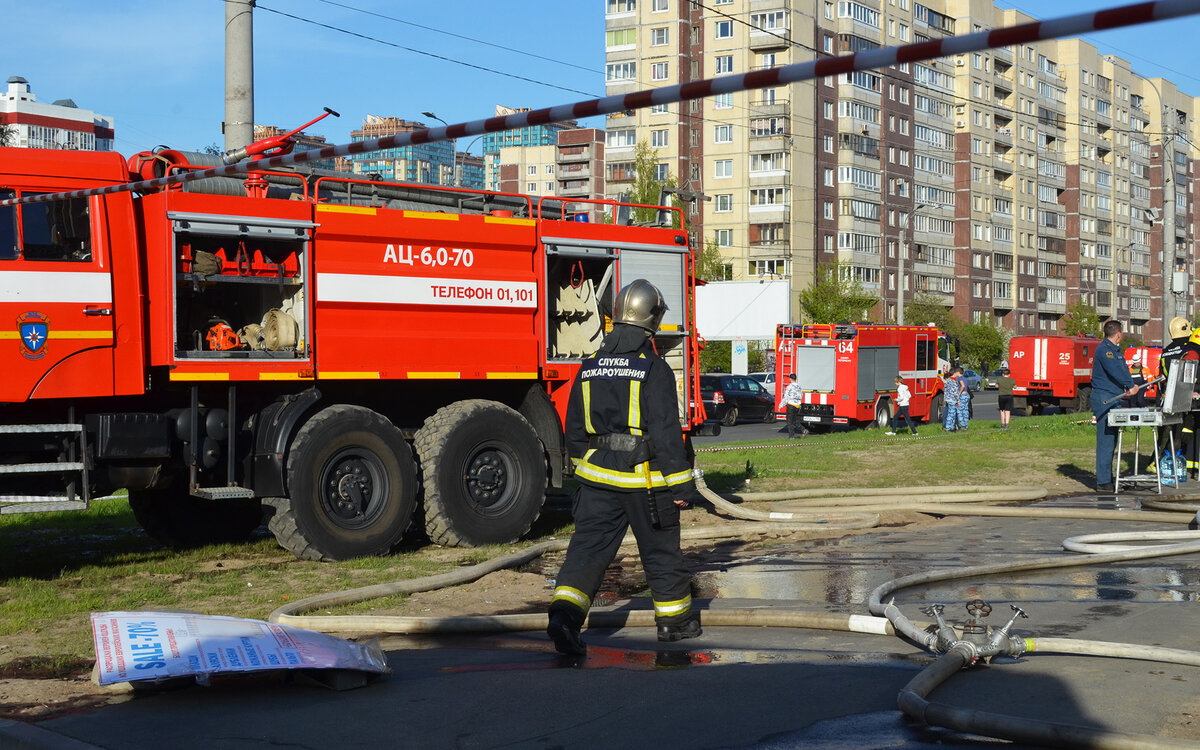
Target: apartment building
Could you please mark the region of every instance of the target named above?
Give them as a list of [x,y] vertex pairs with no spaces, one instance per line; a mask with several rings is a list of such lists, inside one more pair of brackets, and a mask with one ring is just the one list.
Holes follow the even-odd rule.
[[[871,316],[881,320],[900,319],[916,294],[931,294],[967,321],[994,321],[1017,333],[1056,332],[1069,306],[1080,300],[1128,324],[1147,341],[1160,340],[1163,313],[1192,315],[1197,294],[1191,146],[1197,136],[1197,102],[1163,79],[1145,80],[1125,61],[1078,39],[1016,46],[792,84],[785,88],[719,96],[700,102],[625,113],[608,118],[608,191],[614,195],[628,178],[633,146],[642,139],[659,149],[659,171],[714,199],[694,207],[690,227],[720,247],[728,279],[791,278],[794,317],[800,317],[795,295],[809,284],[818,264],[833,261],[882,300]],[[606,85],[609,94],[985,30],[1035,20],[981,0],[606,0]]]
[[72,99],[61,99],[49,104],[39,102],[28,81],[19,75],[7,78],[5,93],[0,98],[0,126],[7,126],[15,130],[15,146],[29,148],[113,151],[115,136],[113,118],[80,108]]
[[[506,131],[486,133],[476,138],[482,141],[484,183],[489,189],[501,191],[501,164],[512,164],[515,152],[510,152],[507,161],[500,156],[503,149],[521,148],[554,147],[558,144],[559,132],[578,129],[578,125],[574,120],[565,122],[540,125],[533,125]],[[531,111],[529,107],[519,108],[496,105],[495,116],[500,117]],[[467,145],[469,151],[473,141]]]
[[602,212],[598,204],[593,209],[579,202],[605,198],[605,131],[593,128],[579,128],[571,130],[561,130],[556,133],[556,143],[550,145],[502,147],[496,156],[498,179],[495,189],[505,192],[526,194],[535,199],[558,199],[565,203],[577,203],[571,210],[593,214],[597,220]]
[[[457,152],[457,141],[441,141],[406,146],[349,156],[353,173],[368,175],[375,174],[383,178],[406,182],[465,187],[480,189],[484,187],[482,165],[479,161],[468,159],[468,154]],[[394,117],[368,114],[364,119],[362,128],[351,132],[351,142],[359,142],[423,129],[427,127],[425,123]]]

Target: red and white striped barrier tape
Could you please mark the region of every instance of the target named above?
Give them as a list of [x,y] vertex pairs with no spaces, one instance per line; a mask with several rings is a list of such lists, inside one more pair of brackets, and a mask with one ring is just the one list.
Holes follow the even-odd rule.
[[567,121],[653,106],[703,98],[718,94],[766,88],[805,80],[976,51],[1040,41],[1200,14],[1200,0],[1156,0],[1071,16],[894,47],[882,48],[746,73],[713,78],[479,120],[387,136],[369,140],[244,161],[234,164],[142,181],[61,193],[45,194],[0,201],[0,206],[98,195],[126,191],[144,191],[202,179],[277,168],[374,151]]

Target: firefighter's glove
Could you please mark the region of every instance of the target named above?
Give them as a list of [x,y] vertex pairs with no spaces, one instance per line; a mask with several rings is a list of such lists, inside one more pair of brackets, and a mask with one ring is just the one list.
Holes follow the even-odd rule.
[[662,491],[649,492],[650,514],[652,525],[655,529],[671,529],[680,526],[680,508],[675,502],[676,495],[672,492]]

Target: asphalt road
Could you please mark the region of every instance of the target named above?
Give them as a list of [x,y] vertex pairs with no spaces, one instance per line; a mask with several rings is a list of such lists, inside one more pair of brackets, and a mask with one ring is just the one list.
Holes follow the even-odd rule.
[[[757,421],[742,421],[732,427],[722,427],[721,435],[716,437],[694,437],[693,442],[697,445],[702,445],[727,442],[774,439],[785,437],[787,433],[785,424],[780,417],[775,424],[767,424]],[[998,399],[997,390],[973,392],[973,400],[974,420],[998,421],[1000,417],[997,403]],[[834,431],[852,430],[860,428],[837,426]],[[1020,419],[1014,412],[1013,419]],[[923,426],[919,425],[918,430]]]

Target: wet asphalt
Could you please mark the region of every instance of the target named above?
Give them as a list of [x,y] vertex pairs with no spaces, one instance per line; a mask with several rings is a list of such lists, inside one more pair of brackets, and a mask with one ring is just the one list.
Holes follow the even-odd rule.
[[[203,748],[757,748],[986,748],[1018,745],[925,727],[903,716],[896,706],[897,692],[935,658],[897,637],[798,629],[706,626],[700,639],[660,645],[649,627],[585,631],[590,653],[582,663],[557,656],[543,633],[447,638],[384,638],[393,674],[375,683],[345,692],[269,679],[165,692],[41,722],[38,744],[8,745],[0,732],[0,747]],[[1088,496],[1048,500],[1041,504],[1120,509],[1130,520],[1114,522],[1017,518],[945,518],[918,531],[885,527],[835,540],[778,540],[749,548],[733,543],[714,543],[691,557],[697,592],[705,607],[786,608],[865,615],[868,592],[894,577],[927,570],[1062,555],[1061,540],[1078,534],[1130,530],[1178,530],[1181,526],[1139,522],[1136,495]],[[993,605],[990,625],[1003,624],[1015,603],[1030,615],[1014,631],[1036,638],[1055,636],[1196,649],[1200,607],[1200,554],[1131,563],[1017,573],[927,585],[897,592],[897,602],[910,618],[923,621],[922,606],[943,603],[950,623],[962,624],[969,600],[982,599]],[[1169,664],[1036,653],[960,672],[930,697],[955,706],[1119,731],[1200,739],[1200,669]],[[614,608],[646,607],[645,598],[617,599]]]

